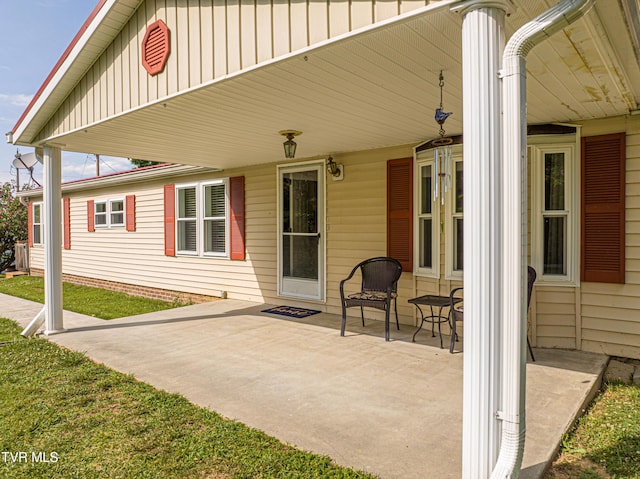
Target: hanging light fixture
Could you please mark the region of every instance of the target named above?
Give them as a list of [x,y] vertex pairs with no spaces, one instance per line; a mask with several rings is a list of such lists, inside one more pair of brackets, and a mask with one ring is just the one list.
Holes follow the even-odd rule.
[[440,126],[439,133],[440,137],[432,141],[434,148],[434,201],[437,201],[439,197],[443,206],[445,194],[452,185],[451,177],[452,171],[452,149],[453,139],[445,136],[445,131],[443,127],[446,120],[453,112],[445,112],[443,106],[443,95],[444,79],[442,69],[439,75],[440,99],[440,105],[435,111],[435,120]]
[[302,134],[302,132],[294,130],[283,130],[278,133],[288,138],[283,144],[285,153],[285,158],[290,159],[294,158],[296,150],[297,145],[293,138]]

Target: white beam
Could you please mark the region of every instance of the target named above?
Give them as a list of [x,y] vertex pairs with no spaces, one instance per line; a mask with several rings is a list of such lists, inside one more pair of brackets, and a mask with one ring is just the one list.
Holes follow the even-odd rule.
[[62,283],[62,223],[61,200],[61,149],[56,147],[45,146],[43,156],[43,165],[44,183],[43,188],[44,210],[44,235],[45,263],[44,272],[45,294],[45,335],[54,334],[63,330]]
[[479,0],[464,3],[462,31],[464,142],[464,187],[465,237],[470,240],[464,242],[465,338],[463,395],[463,479],[488,479],[497,459],[499,449],[500,427],[496,414],[500,393],[501,283],[501,172],[502,162],[501,139],[501,90],[498,76],[505,40],[504,27],[505,11],[509,6],[508,2]]

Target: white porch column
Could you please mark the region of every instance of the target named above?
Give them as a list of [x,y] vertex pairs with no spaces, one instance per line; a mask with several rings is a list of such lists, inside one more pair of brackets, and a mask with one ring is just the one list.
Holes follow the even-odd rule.
[[463,395],[463,479],[488,479],[499,455],[500,425],[496,417],[500,396],[501,300],[502,296],[501,199],[502,136],[501,127],[501,92],[499,72],[505,42],[504,25],[505,11],[508,7],[508,0],[472,0],[464,3],[458,10],[464,15],[462,27],[464,168],[464,194],[465,230],[464,255],[465,339]]
[[45,329],[45,334],[54,334],[63,330],[62,283],[62,223],[61,200],[61,149],[56,147],[45,146],[43,157],[44,184],[43,188],[44,210],[44,237],[45,259],[44,273],[45,295],[45,312],[46,316]]

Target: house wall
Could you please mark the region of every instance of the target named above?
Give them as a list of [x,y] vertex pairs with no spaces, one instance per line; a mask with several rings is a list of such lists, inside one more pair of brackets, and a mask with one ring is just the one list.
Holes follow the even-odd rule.
[[586,351],[601,352],[611,355],[636,358],[640,358],[640,171],[640,119],[637,115],[610,120],[602,120],[585,123],[583,127],[583,135],[596,135],[626,131],[626,207],[625,284],[582,283],[579,291],[581,308],[577,330],[581,340],[578,347]]
[[[146,0],[77,85],[39,135],[39,140],[80,128],[225,76],[371,24],[384,20],[429,4],[429,0],[397,0],[383,1],[365,0],[353,2],[339,1],[303,1],[295,2],[243,0],[234,1],[212,0],[187,1],[183,0]],[[149,76],[141,63],[141,44],[148,25],[162,19],[169,27],[171,50],[164,71],[154,76]]]
[[[125,283],[214,296],[225,293],[231,298],[274,303],[283,301],[277,295],[277,163],[208,174],[207,178],[245,175],[246,243],[247,261],[234,261],[218,258],[168,257],[164,255],[162,212],[163,204],[162,186],[170,181],[158,181],[81,193],[71,192],[71,249],[63,251],[63,273]],[[532,344],[539,347],[579,349],[619,356],[640,358],[640,205],[640,117],[628,117],[611,120],[583,122],[581,135],[588,136],[627,130],[626,220],[626,284],[584,283],[564,286],[549,285],[540,280],[535,286],[530,309],[530,336]],[[412,147],[404,146],[334,156],[335,161],[344,165],[344,181],[334,181],[328,176],[326,185],[327,303],[313,303],[315,308],[340,315],[339,283],[361,259],[386,255],[386,163],[389,159],[412,157]],[[136,232],[125,232],[124,228],[87,233],[86,199],[122,197],[128,194],[136,194]],[[416,325],[416,310],[405,300],[423,294],[445,294],[462,283],[455,281],[424,277],[405,272],[400,279],[398,309],[403,324]],[[31,267],[43,268],[43,248],[31,248]],[[441,235],[440,272],[444,272],[444,235]],[[178,182],[206,179],[200,176],[180,178]],[[286,299],[287,303],[305,305],[304,301]],[[382,313],[371,311],[371,315],[382,320]],[[348,314],[359,315],[354,307]]]

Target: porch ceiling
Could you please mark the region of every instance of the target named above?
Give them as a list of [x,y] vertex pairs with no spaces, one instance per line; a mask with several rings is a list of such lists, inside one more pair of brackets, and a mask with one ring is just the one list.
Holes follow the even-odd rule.
[[[454,112],[445,125],[448,134],[461,134],[462,128],[461,15],[443,9],[352,35],[221,80],[206,86],[54,139],[64,150],[96,153],[220,168],[227,168],[281,160],[283,156],[281,129],[295,129],[304,132],[298,139],[297,159],[345,152],[420,142],[437,136],[438,126],[433,119],[434,110],[439,104],[438,73],[444,71],[444,107]],[[640,73],[633,42],[620,2],[598,2],[587,16],[535,48],[528,57],[528,123],[567,122],[627,114],[636,109],[640,94]],[[521,25],[549,7],[551,3],[544,0],[516,0],[517,8],[507,19],[507,38]]]

